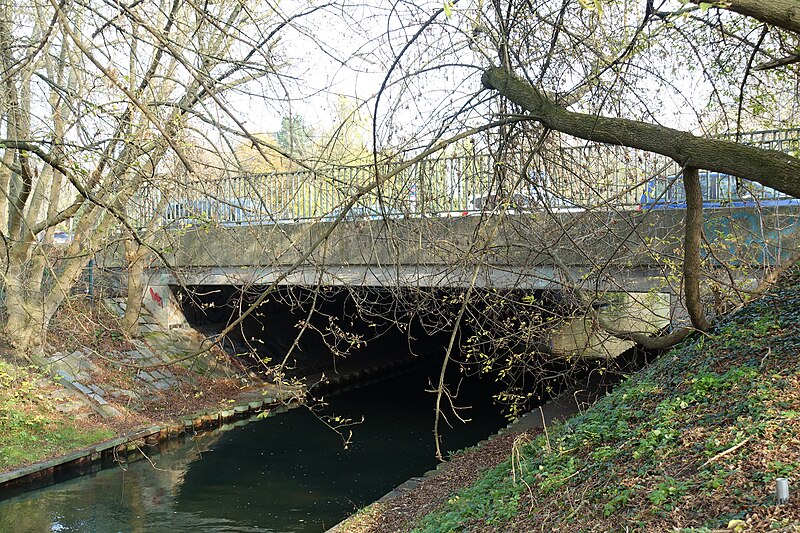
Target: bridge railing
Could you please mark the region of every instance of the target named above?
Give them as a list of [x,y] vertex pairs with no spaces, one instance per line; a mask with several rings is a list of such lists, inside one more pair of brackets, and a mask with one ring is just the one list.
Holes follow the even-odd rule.
[[[520,204],[530,207],[547,205],[552,208],[629,208],[641,205],[656,188],[681,187],[673,178],[680,170],[677,164],[665,157],[624,147],[587,143],[575,147],[574,140],[565,139],[563,145],[552,144],[534,154],[514,154],[499,161],[488,154],[429,158],[412,165],[362,198],[345,217],[352,219],[412,216],[468,214],[504,202],[511,207]],[[164,224],[206,221],[227,224],[270,223],[292,222],[307,219],[331,220],[340,214],[342,207],[357,189],[375,180],[375,166],[343,166],[275,173],[238,175],[222,179],[197,180],[180,186],[143,188],[132,203],[131,210],[142,223],[156,217]],[[794,129],[750,132],[728,137],[743,143],[800,155],[800,130]],[[719,196],[717,181],[707,180],[704,196],[711,199]],[[379,165],[381,175],[396,170],[398,163]],[[762,188],[755,194],[774,195],[775,191]]]

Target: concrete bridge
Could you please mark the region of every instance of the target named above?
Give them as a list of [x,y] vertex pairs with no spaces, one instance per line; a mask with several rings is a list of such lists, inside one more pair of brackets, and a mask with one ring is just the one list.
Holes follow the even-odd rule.
[[[271,283],[379,286],[545,288],[567,280],[596,290],[655,289],[681,241],[684,201],[676,164],[663,157],[620,147],[570,141],[553,137],[554,144],[541,153],[510,155],[498,164],[487,153],[426,159],[414,164],[370,165],[239,176],[142,189],[129,208],[144,226],[154,218],[160,222],[159,245],[172,271],[153,269],[152,285],[262,285]],[[742,184],[730,176],[707,172],[701,176],[706,204],[706,237],[715,244],[710,262],[757,268],[778,263],[793,252],[795,219],[800,202],[755,184]],[[738,142],[787,151],[800,150],[800,129],[747,132],[737,136]],[[347,214],[341,210],[356,189],[376,180],[375,172],[394,173],[392,178],[360,198]],[[340,214],[344,222],[332,231],[323,245],[309,253],[310,247]],[[498,165],[504,168],[505,179],[495,175]],[[105,262],[120,264],[120,257]],[[505,200],[507,209],[496,209]]]
[[[592,291],[621,291],[678,293],[679,273],[670,267],[679,265],[685,210],[660,209],[649,211],[632,210],[510,214],[452,217],[414,217],[382,220],[344,221],[332,230],[330,221],[286,224],[191,227],[166,234],[162,244],[171,269],[156,264],[148,271],[150,289],[145,302],[155,313],[170,307],[172,286],[264,286],[276,281],[284,285],[349,285],[386,288],[399,287],[456,288],[473,285],[477,287],[532,290],[554,288],[566,283]],[[710,245],[709,266],[718,268],[726,281],[731,274],[740,279],[757,276],[756,272],[777,264],[800,251],[800,208],[794,205],[765,208],[718,208],[705,210],[705,233]],[[311,253],[312,243],[329,230],[331,234]],[[107,267],[121,260],[108,257]]]
[[[673,185],[679,169],[661,160],[628,153],[620,147],[583,146],[559,151],[560,166],[530,175],[527,163],[517,170],[531,189],[505,191],[506,207],[477,204],[499,203],[500,193],[490,182],[493,165],[487,157],[461,157],[423,162],[396,176],[387,189],[362,198],[347,216],[338,209],[355,187],[369,181],[373,167],[343,168],[321,173],[307,171],[236,178],[205,183],[193,197],[178,194],[162,214],[151,206],[161,194],[142,193],[142,214],[162,218],[157,245],[167,263],[154,262],[149,270],[145,304],[164,326],[175,327],[185,322],[171,289],[179,285],[261,287],[275,283],[282,285],[455,289],[471,286],[488,289],[548,290],[564,286],[579,287],[592,293],[633,292],[668,295],[674,310],[681,297],[680,267],[685,209],[680,209],[682,190]],[[734,280],[747,283],[760,277],[760,271],[778,264],[800,251],[800,203],[758,186],[738,183],[728,175],[705,175],[706,275],[726,285]],[[771,148],[797,150],[798,130],[783,132],[755,132],[744,135],[747,142]],[[103,261],[106,266],[125,266],[122,254],[112,252]],[[533,164],[533,168],[547,168],[544,160]]]
[[[456,217],[414,217],[379,220],[344,221],[334,228],[331,222],[194,226],[165,234],[162,244],[170,269],[154,264],[147,273],[148,281],[144,304],[164,328],[189,326],[174,290],[179,284],[213,292],[215,287],[259,288],[274,283],[307,287],[324,286],[451,290],[471,286],[487,289],[549,290],[565,285],[581,287],[602,299],[615,302],[606,314],[619,329],[651,331],[665,326],[680,313],[681,284],[680,271],[685,209],[659,209],[650,211],[625,210],[481,215]],[[705,233],[709,242],[706,273],[726,286],[732,278],[745,285],[762,276],[765,267],[774,266],[800,251],[800,206],[779,206],[768,208],[718,208],[705,210]],[[597,331],[591,320],[581,319],[560,324],[548,341],[552,353],[590,357],[615,357],[633,345]],[[329,236],[311,252],[311,246],[329,231]],[[116,260],[120,267],[120,255],[108,257],[106,267]],[[626,293],[622,299],[603,293]]]

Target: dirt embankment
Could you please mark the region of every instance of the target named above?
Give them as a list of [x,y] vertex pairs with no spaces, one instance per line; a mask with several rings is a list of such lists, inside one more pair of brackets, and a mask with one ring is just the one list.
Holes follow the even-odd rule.
[[[459,456],[409,492],[376,503],[355,515],[340,527],[340,531],[378,532],[393,531],[708,531],[800,531],[800,500],[797,484],[800,477],[800,270],[795,269],[767,294],[726,319],[708,334],[693,336],[632,377],[585,412],[543,433],[504,436],[481,448]],[[776,501],[776,479],[789,478],[791,496],[786,504]]]
[[117,315],[105,306],[88,304],[84,299],[64,307],[53,321],[46,340],[46,355],[37,366],[22,366],[9,348],[0,349],[0,473],[63,455],[114,437],[135,432],[145,427],[179,425],[189,415],[202,411],[231,409],[242,397],[255,395],[267,385],[217,348],[200,354],[203,337],[191,329],[159,331],[149,316],[142,316],[141,321],[147,333],[135,340],[121,335]]

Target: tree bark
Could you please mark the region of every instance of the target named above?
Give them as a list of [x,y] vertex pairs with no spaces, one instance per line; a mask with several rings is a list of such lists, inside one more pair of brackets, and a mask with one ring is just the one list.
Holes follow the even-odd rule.
[[[800,33],[800,3],[796,0],[727,0],[720,8],[738,13],[795,33]],[[702,0],[690,0],[696,4],[700,4]]]
[[128,266],[126,306],[123,317],[121,321],[121,326],[127,335],[134,337],[139,336],[138,321],[143,303],[144,291],[144,283],[143,283],[145,264],[145,258],[149,250],[145,247],[138,244],[132,239],[125,240],[125,253]]
[[755,181],[795,197],[800,197],[800,160],[780,151],[757,148],[727,141],[698,137],[690,133],[666,127],[633,120],[606,117],[569,111],[555,104],[536,88],[526,81],[498,67],[491,67],[484,72],[482,81],[485,87],[495,90],[524,109],[532,119],[551,129],[586,140],[629,147],[664,155],[674,160],[684,167],[695,167],[724,173]]
[[17,297],[19,293],[8,290],[6,299],[7,309],[6,335],[10,343],[14,348],[14,357],[30,363],[34,362],[33,357],[41,350],[45,336],[43,313],[41,307],[32,306],[26,299]]
[[15,348],[15,355],[31,363],[30,355],[44,338],[45,323],[43,319],[44,311],[41,287],[33,287],[26,282],[28,265],[27,252],[28,248],[22,243],[17,243],[9,249],[9,260],[3,281],[3,287],[5,291],[5,306],[7,314],[7,319],[3,328],[11,345]]
[[693,167],[686,167],[683,173],[687,204],[684,243],[684,259],[683,264],[686,307],[693,326],[700,331],[707,331],[712,326],[705,314],[700,292],[701,264],[701,248],[703,237],[702,193],[698,169]]

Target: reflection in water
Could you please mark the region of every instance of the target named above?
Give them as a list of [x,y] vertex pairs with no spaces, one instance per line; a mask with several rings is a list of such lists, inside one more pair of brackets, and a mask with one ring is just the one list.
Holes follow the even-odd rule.
[[[278,531],[323,531],[363,505],[373,501],[402,482],[434,466],[432,428],[433,397],[423,390],[428,387],[428,371],[436,369],[426,369],[337,395],[331,399],[329,413],[365,421],[354,427],[353,443],[344,450],[341,437],[326,427],[307,408],[300,408],[229,431],[194,438],[172,451],[121,467],[116,467],[0,502],[0,531],[29,532],[53,531],[108,532],[211,531],[223,532]],[[462,403],[475,406],[467,415],[475,421],[455,427],[444,435],[445,449],[456,450],[472,444],[497,430],[504,422],[498,408],[492,406],[485,388],[462,389]]]

